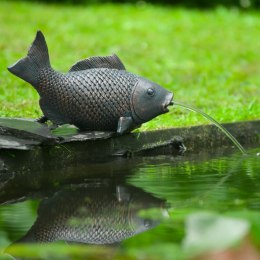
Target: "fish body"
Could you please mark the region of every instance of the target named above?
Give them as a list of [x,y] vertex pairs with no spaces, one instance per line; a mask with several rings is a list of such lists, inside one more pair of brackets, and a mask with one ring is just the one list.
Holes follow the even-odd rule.
[[125,67],[119,58],[115,55],[103,57],[92,57],[78,62],[72,66],[68,73],[61,73],[54,70],[50,64],[48,50],[43,34],[38,30],[36,37],[29,50],[27,56],[8,68],[10,72],[21,78],[31,84],[38,92],[40,96],[40,106],[44,115],[44,120],[48,119],[57,125],[68,124],[73,124],[80,129],[85,130],[115,131],[120,134],[126,133],[138,127],[143,123],[161,114],[168,112],[167,107],[172,104],[173,93],[166,90],[157,84],[142,77],[126,71]]
[[[58,124],[65,122],[74,124],[81,129],[104,130],[112,131],[117,129],[118,119],[122,116],[128,117],[131,113],[131,106],[130,102],[131,97],[131,93],[135,85],[138,80],[136,76],[123,70],[102,68],[98,69],[91,69],[78,72],[73,72],[65,74],[58,73],[50,69],[42,71],[40,75],[40,83],[37,89],[41,96],[40,105],[46,116],[51,120]],[[53,116],[52,111],[57,111]],[[56,114],[59,114],[59,118],[57,118]]]
[[112,244],[116,243],[152,228],[159,224],[158,220],[145,219],[138,216],[138,212],[143,209],[154,208],[158,207],[163,210],[164,201],[154,197],[142,191],[136,189],[132,190],[126,187],[117,186],[115,190],[99,188],[94,189],[81,187],[74,189],[65,189],[58,192],[52,197],[42,201],[39,207],[37,219],[34,224],[25,236],[17,242],[47,242],[62,241],[83,243],[92,244]]

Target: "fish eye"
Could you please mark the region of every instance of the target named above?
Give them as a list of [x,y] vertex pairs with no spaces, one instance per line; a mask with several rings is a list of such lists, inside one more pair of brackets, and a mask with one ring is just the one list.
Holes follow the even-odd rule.
[[147,94],[150,96],[154,96],[155,92],[156,91],[152,88],[148,88],[147,90]]

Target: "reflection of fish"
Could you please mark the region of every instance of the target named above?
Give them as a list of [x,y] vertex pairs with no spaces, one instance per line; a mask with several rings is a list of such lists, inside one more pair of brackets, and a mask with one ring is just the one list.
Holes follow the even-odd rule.
[[19,242],[50,242],[60,240],[93,244],[112,244],[118,242],[134,235],[145,231],[159,224],[158,220],[145,219],[138,216],[138,212],[142,209],[154,208],[163,206],[163,201],[152,196],[138,189],[121,187],[117,186],[116,190],[99,188],[91,189],[82,187],[71,190],[65,189],[58,192],[52,197],[43,201],[39,207],[37,220],[29,231]]
[[148,121],[157,116],[168,111],[167,106],[172,104],[172,100],[173,94],[156,84],[146,79],[126,71],[124,66],[120,60],[116,55],[104,57],[92,57],[88,59],[80,61],[73,66],[67,74],[58,73],[52,69],[50,64],[47,46],[43,34],[38,30],[35,40],[30,48],[27,56],[8,68],[10,72],[23,79],[33,85],[40,95],[40,105],[45,117],[40,121],[44,122],[48,119],[57,124],[72,123],[81,129],[98,130],[105,130],[116,131],[121,134],[132,130],[144,122]]

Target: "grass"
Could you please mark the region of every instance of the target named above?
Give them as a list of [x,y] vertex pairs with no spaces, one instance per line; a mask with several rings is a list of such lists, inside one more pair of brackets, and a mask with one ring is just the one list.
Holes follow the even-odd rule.
[[[259,103],[260,99],[260,42],[258,38],[260,29],[260,13],[252,11],[245,12],[234,9],[229,10],[221,7],[211,10],[205,11],[146,5],[114,5],[110,4],[102,5],[78,6],[48,5],[26,2],[0,1],[0,51],[1,55],[0,64],[0,116],[19,117],[39,117],[41,113],[38,103],[38,94],[31,86],[8,72],[6,67],[25,56],[28,48],[35,36],[36,30],[41,29],[44,33],[48,44],[52,66],[59,71],[66,71],[78,60],[91,56],[118,54],[128,70],[148,78],[174,92],[176,101],[181,101],[198,107],[222,123],[228,122],[259,119],[260,111]],[[158,117],[144,125],[142,129],[149,129],[202,124],[209,123],[200,116],[176,107],[171,109],[169,113]]]

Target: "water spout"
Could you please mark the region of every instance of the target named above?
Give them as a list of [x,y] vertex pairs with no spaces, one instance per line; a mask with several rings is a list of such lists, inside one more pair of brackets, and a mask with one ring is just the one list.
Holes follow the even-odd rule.
[[174,105],[176,105],[187,109],[191,111],[196,112],[200,114],[209,120],[223,132],[224,132],[229,139],[233,142],[236,147],[240,150],[242,154],[246,155],[247,154],[245,150],[235,137],[225,128],[214,119],[210,116],[204,112],[197,108],[190,105],[182,104],[184,103],[174,101]]

